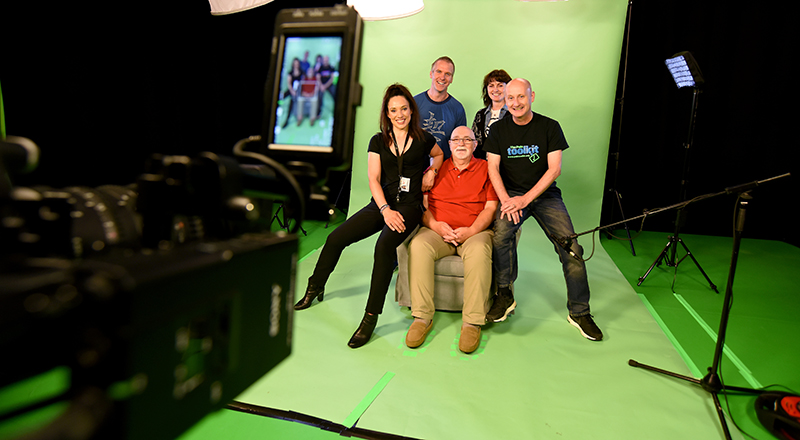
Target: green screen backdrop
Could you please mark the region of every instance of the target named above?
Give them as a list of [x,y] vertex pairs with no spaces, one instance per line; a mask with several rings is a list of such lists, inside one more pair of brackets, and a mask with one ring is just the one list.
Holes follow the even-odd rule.
[[562,174],[558,182],[578,233],[598,226],[604,187],[604,180],[627,5],[627,0],[574,0],[555,2],[525,2],[514,0],[425,0],[424,10],[414,16],[393,20],[365,22],[360,73],[360,81],[364,89],[361,107],[357,109],[353,162],[352,188],[349,213],[353,213],[368,203],[371,196],[367,184],[367,150],[369,138],[378,131],[381,100],[386,87],[395,82],[405,84],[414,95],[429,88],[431,63],[441,55],[451,56],[456,66],[454,80],[448,91],[464,105],[469,126],[482,105],[481,96],[482,79],[490,70],[503,68],[513,77],[523,77],[531,81],[535,96],[532,110],[560,121],[570,147],[564,154]]

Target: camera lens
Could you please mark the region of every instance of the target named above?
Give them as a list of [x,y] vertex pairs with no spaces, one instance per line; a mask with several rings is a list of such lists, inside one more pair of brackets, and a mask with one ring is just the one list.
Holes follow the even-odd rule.
[[70,194],[72,209],[72,239],[76,249],[76,256],[82,255],[88,252],[97,252],[111,246],[124,247],[138,247],[140,243],[141,227],[140,221],[135,211],[137,194],[132,189],[120,186],[106,185],[95,188],[72,187],[62,190]]

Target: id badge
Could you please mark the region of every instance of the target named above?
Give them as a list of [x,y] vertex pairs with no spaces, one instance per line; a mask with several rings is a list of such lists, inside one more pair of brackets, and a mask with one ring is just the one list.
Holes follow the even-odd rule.
[[410,188],[410,178],[404,177],[400,177],[400,183],[399,188],[401,192],[409,192]]

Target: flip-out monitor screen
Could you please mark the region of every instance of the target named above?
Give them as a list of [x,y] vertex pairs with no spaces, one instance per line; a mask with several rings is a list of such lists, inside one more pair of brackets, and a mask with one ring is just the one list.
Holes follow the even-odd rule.
[[360,105],[361,87],[358,81],[362,20],[354,9],[341,5],[330,8],[286,9],[278,12],[270,54],[270,66],[265,89],[265,109],[262,130],[262,146],[264,154],[282,163],[303,163],[313,165],[321,175],[326,169],[337,168],[347,169],[351,164],[353,136],[355,124],[355,108]]
[[324,36],[289,36],[285,38],[281,58],[279,98],[275,111],[272,142],[269,149],[328,153],[333,151],[333,131],[337,122],[336,117],[337,88],[339,76],[343,38],[339,35],[326,35]]

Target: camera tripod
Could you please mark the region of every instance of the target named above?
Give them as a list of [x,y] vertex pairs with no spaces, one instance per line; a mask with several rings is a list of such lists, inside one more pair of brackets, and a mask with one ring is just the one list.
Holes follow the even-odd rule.
[[[290,230],[290,225],[289,223],[291,219],[288,216],[285,209],[285,204],[281,204],[277,211],[275,213],[272,218],[271,223],[277,220],[278,223],[281,229]],[[307,236],[307,232],[303,229],[298,220],[296,220],[298,223],[297,228],[302,232],[304,236]],[[282,210],[284,210],[283,217],[283,221],[281,221],[280,215]]]

